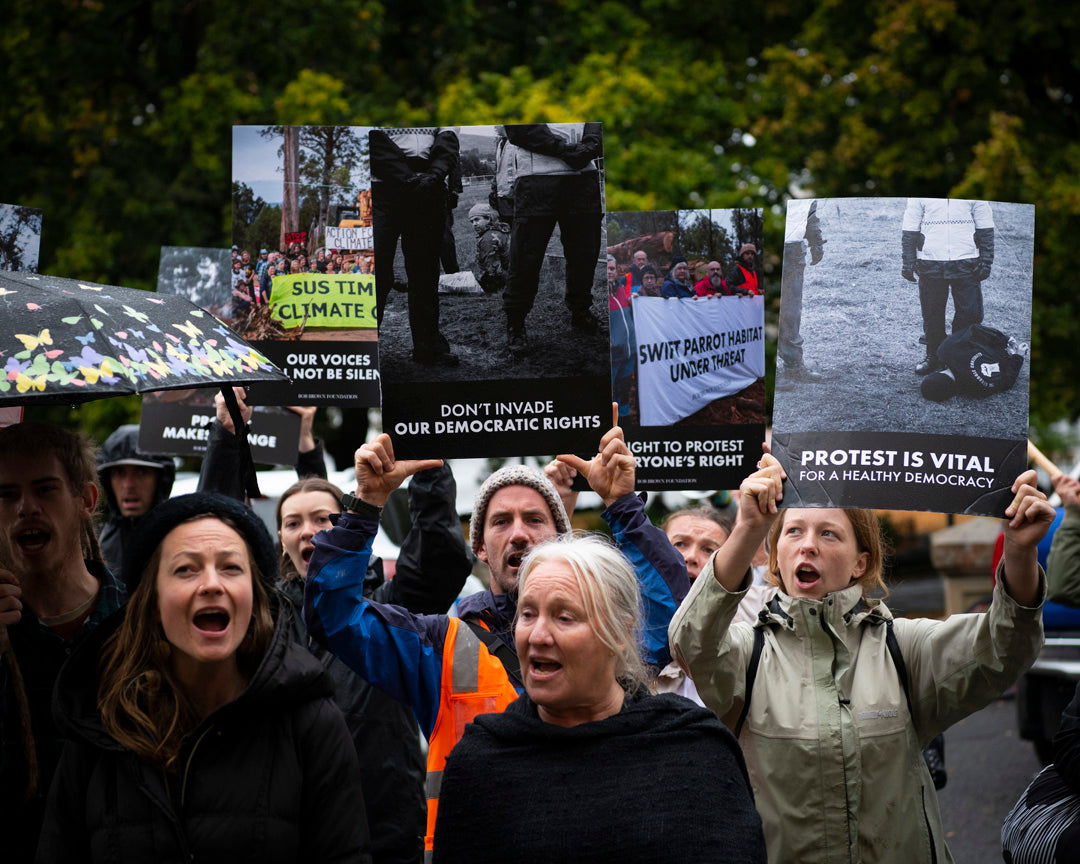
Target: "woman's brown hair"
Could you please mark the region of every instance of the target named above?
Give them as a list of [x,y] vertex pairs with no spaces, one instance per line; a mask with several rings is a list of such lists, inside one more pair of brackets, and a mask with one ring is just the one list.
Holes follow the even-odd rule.
[[[283,522],[283,508],[286,501],[291,497],[297,494],[311,492],[325,492],[331,495],[335,502],[339,502],[343,494],[341,489],[324,478],[312,476],[301,479],[286,489],[281,495],[278,500],[275,513],[277,530],[280,534]],[[279,569],[283,580],[299,580],[301,576],[278,538],[278,545],[280,552]]]
[[[171,671],[168,657],[171,650],[161,625],[158,604],[157,578],[161,557],[160,542],[147,564],[129,601],[120,627],[105,643],[99,663],[98,707],[106,731],[119,743],[152,764],[167,771],[173,771],[184,735],[196,727],[201,719]],[[245,537],[253,586],[252,616],[246,636],[237,650],[237,660],[242,675],[248,680],[266,653],[274,630],[269,597],[250,545]],[[214,514],[203,514],[184,521],[189,522],[207,518],[216,519],[244,535],[230,519]]]

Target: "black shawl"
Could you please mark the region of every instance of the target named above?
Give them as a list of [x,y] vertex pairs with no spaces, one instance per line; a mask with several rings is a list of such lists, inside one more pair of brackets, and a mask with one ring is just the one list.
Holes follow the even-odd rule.
[[523,695],[502,713],[478,716],[449,756],[443,776],[434,841],[434,862],[539,862],[679,862],[766,862],[765,843],[741,751],[735,739],[712,713],[677,695],[641,695],[627,700],[621,712],[606,719],[567,728],[543,722],[528,695]]

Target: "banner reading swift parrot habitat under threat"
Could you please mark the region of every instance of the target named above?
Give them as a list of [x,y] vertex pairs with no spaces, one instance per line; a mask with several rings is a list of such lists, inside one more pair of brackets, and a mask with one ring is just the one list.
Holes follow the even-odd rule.
[[608,213],[608,263],[612,399],[619,404],[620,423],[637,461],[637,486],[644,489],[723,489],[736,487],[757,458],[765,430],[764,284],[759,272],[763,233],[760,209]]

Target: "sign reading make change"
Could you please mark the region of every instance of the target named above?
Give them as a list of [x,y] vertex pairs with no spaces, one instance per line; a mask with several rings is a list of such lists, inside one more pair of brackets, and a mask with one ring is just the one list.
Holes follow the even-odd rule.
[[926,510],[1001,517],[1012,498],[1011,485],[1026,466],[1034,208],[1026,205],[956,199],[802,199],[788,204],[782,279],[772,449],[787,473],[782,505]]
[[302,273],[277,277],[273,281],[270,302],[272,318],[288,330],[303,325],[317,327],[373,329],[377,327],[376,315],[375,276],[360,274],[327,275],[316,273]]

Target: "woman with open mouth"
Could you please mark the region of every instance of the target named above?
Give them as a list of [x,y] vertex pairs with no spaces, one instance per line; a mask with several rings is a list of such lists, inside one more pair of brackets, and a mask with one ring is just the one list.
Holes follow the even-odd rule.
[[268,862],[371,861],[358,765],[342,714],[331,699],[332,681],[319,662],[291,639],[272,587],[278,573],[272,542],[259,517],[239,502],[210,492],[174,497],[148,513],[124,563],[132,599],[84,643],[63,668],[58,687],[57,724],[69,739],[52,787],[37,860],[41,862],[101,862],[119,860],[258,860]]
[[[1014,498],[1006,510],[1005,549],[990,610],[980,615],[957,615],[945,620],[895,619],[877,595],[883,588],[883,545],[874,511],[833,509],[778,509],[786,474],[767,448],[758,470],[743,481],[737,521],[728,540],[713,554],[672,621],[669,631],[675,659],[692,677],[702,700],[736,733],[743,748],[763,822],[770,861],[951,862],[945,843],[936,792],[921,750],[936,734],[999,697],[1034,660],[1042,643],[1041,605],[1046,591],[1035,548],[1056,515],[1035,485],[1035,471],[1023,472],[1012,485]],[[755,551],[768,536],[770,582],[779,588],[753,625],[732,620],[751,582],[750,567]]]
[[595,862],[765,862],[765,844],[741,755],[734,739],[710,711],[674,694],[649,695],[641,656],[641,600],[637,580],[627,559],[605,539],[567,534],[534,547],[521,563],[515,637],[526,692],[499,714],[482,714],[469,724],[448,758],[443,774],[434,841],[434,862]]

